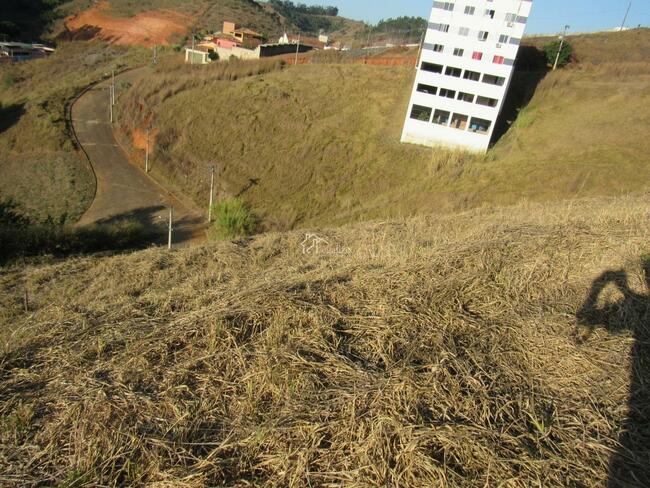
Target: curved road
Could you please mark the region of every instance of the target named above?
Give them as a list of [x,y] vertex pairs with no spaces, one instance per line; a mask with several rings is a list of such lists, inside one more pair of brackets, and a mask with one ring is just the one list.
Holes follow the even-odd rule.
[[[110,123],[109,100],[109,80],[94,86],[82,95],[71,107],[72,123],[79,142],[89,157],[97,180],[97,186],[95,198],[90,207],[79,221],[77,225],[104,224],[126,219],[136,220],[161,233],[160,243],[166,242],[166,237],[162,237],[167,230],[170,204],[174,210],[174,228],[173,241],[175,245],[187,245],[205,240],[205,217],[190,203],[180,200],[131,163],[116,140]],[[148,69],[138,69],[119,75],[115,80],[132,82],[147,73]]]

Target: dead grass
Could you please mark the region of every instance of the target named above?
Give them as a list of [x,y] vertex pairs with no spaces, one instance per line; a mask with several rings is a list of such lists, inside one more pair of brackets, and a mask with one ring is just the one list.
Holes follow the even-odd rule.
[[0,128],[0,199],[10,197],[19,204],[22,213],[34,221],[41,222],[45,220],[75,222],[85,210],[94,195],[94,178],[88,164],[75,152],[66,122],[66,104],[78,93],[89,84],[111,70],[146,61],[141,51],[108,46],[102,43],[60,43],[56,53],[50,58],[0,67],[0,78],[9,73],[14,82],[0,89],[0,105],[22,107],[17,116]]
[[[302,66],[232,82],[208,75],[184,74],[173,67],[167,80],[161,74],[133,89],[128,107],[146,103],[158,132],[154,169],[204,206],[208,191],[207,164],[219,164],[219,193],[224,197],[242,194],[270,230],[319,225],[335,225],[374,218],[407,216],[422,212],[446,212],[487,205],[509,205],[523,200],[546,201],[643,191],[650,177],[650,144],[644,133],[648,123],[649,71],[638,55],[650,44],[650,31],[642,30],[628,33],[606,35],[603,47],[588,35],[574,40],[579,63],[546,76],[535,89],[535,95],[511,129],[485,158],[399,144],[413,73],[412,69],[329,64]],[[624,51],[637,44],[637,51]],[[137,113],[129,122],[138,123]]]
[[[0,477],[7,485],[142,486],[441,486],[461,487],[490,486],[604,486],[621,428],[625,425],[632,335],[595,329],[588,334],[579,333],[576,318],[595,278],[605,270],[625,268],[637,293],[645,293],[638,260],[649,251],[648,196],[636,199],[589,200],[546,207],[531,205],[453,215],[371,223],[324,232],[319,253],[302,253],[303,233],[271,234],[246,241],[178,251],[151,250],[127,256],[76,259],[54,265],[2,270],[0,277],[0,410],[3,418],[0,447]],[[635,473],[648,479],[647,450],[629,454],[645,465]],[[612,289],[602,300],[615,304],[620,296]],[[24,308],[24,290],[28,290],[28,312]]]

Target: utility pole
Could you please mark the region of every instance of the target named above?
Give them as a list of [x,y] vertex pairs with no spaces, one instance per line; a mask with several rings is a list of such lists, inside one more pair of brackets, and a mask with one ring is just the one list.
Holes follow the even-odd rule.
[[168,239],[168,249],[171,250],[172,248],[172,243],[173,223],[173,208],[170,204],[169,211],[169,218]]
[[298,62],[298,58],[300,43],[300,38],[301,34],[299,32],[297,43],[296,53],[295,57],[295,61],[294,65],[296,65],[297,67]]
[[210,168],[211,172],[211,176],[210,191],[209,200],[208,219],[208,223],[212,223],[212,213],[214,194],[214,189],[215,171],[215,167],[213,164]]
[[195,42],[195,38],[194,31],[192,31],[192,50],[191,61],[191,65],[194,65],[194,58]]
[[623,31],[626,22],[632,5],[632,1],[630,0],[622,23],[620,31]]
[[554,72],[557,68],[559,61],[560,56],[564,45],[565,39],[567,32],[570,27],[569,25],[565,25],[563,34],[560,37],[561,41],[560,44],[555,61],[553,68]]
[[146,134],[146,141],[145,162],[145,173],[149,173],[149,151],[150,151],[149,147],[150,143],[150,127],[147,127]]
[[415,67],[417,71],[419,64],[422,51],[423,45],[425,38],[425,34],[424,32],[421,36],[419,48],[418,53],[416,60],[416,65]]
[[113,105],[115,105],[115,70],[113,70],[112,73],[112,77],[111,88],[112,92],[111,99]]

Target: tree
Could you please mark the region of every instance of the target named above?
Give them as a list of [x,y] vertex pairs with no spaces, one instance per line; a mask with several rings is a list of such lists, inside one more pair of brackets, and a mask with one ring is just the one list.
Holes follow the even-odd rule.
[[[566,39],[562,44],[562,40],[556,40],[544,46],[544,50],[548,64],[552,66],[555,62],[559,50],[560,50],[560,54],[558,62],[558,67],[564,66],[570,62],[573,55],[573,47]],[[561,51],[560,48],[561,43],[562,45]]]

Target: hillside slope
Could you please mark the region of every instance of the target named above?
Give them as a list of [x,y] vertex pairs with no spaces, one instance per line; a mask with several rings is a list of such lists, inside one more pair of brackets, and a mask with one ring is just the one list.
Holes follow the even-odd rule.
[[300,15],[306,21],[299,25],[280,13],[272,5],[251,0],[221,0],[217,2],[205,0],[150,0],[139,2],[128,0],[105,0],[95,3],[84,0],[71,0],[59,8],[57,12],[65,18],[55,30],[57,36],[68,39],[100,39],[112,42],[135,45],[174,44],[183,43],[192,30],[198,34],[220,31],[224,21],[231,21],[258,31],[271,38],[278,37],[284,32],[318,34],[320,29],[309,29],[310,25],[321,26],[327,33],[344,40],[354,38],[364,27],[363,23],[340,17],[322,17],[314,15]]
[[551,73],[521,73],[525,82],[516,89],[531,101],[519,114],[515,123],[486,157],[399,144],[399,140],[412,83],[413,69],[352,65],[308,65],[235,81],[211,80],[211,74],[218,66],[204,67],[199,71],[176,65],[160,66],[155,76],[133,87],[120,109],[125,131],[141,130],[151,119],[158,133],[154,170],[203,204],[207,193],[206,164],[218,164],[221,196],[243,194],[270,228],[281,229],[313,225],[331,225],[376,217],[409,215],[420,212],[456,210],[475,206],[511,204],[526,199],[542,201],[642,191],[650,178],[650,142],[646,136],[650,115],[650,65],[642,58],[650,45],[650,29],[574,38],[578,61],[566,69]]
[[72,42],[59,44],[57,52],[48,58],[22,63],[0,65],[0,203],[11,200],[18,205],[19,212],[34,222],[74,223],[91,203],[95,190],[94,174],[88,164],[74,146],[66,118],[67,106],[74,96],[112,70],[144,63],[149,53],[143,51],[97,43]]
[[650,312],[649,209],[646,195],[642,198],[588,200],[550,206],[531,205],[447,216],[372,223],[321,232],[318,246],[310,251],[303,233],[271,234],[250,240],[173,252],[156,249],[123,256],[78,258],[57,264],[0,270],[0,470],[3,482],[23,486],[341,486],[528,486],[565,487],[644,486],[650,482],[648,356]]

